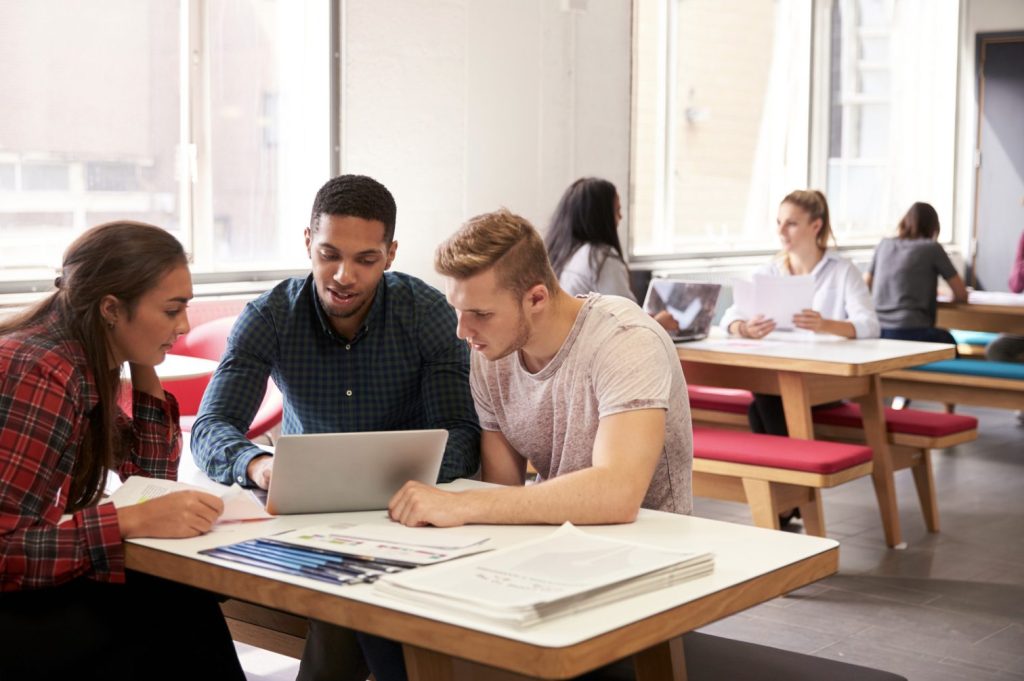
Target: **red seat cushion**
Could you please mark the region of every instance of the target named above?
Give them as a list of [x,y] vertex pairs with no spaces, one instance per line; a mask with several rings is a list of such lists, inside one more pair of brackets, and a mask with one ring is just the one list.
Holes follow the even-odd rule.
[[824,474],[835,473],[872,460],[872,451],[868,446],[809,440],[802,440],[786,437],[701,427],[693,427],[694,456],[698,458]]
[[753,397],[750,391],[697,385],[687,385],[691,409],[701,409],[746,414]]
[[[977,419],[971,416],[924,411],[913,409],[897,410],[886,408],[885,413],[888,432],[919,435],[931,437],[939,437],[976,429],[978,425]],[[833,408],[813,410],[813,419],[815,423],[856,428],[863,428],[860,405],[853,403],[845,403]]]

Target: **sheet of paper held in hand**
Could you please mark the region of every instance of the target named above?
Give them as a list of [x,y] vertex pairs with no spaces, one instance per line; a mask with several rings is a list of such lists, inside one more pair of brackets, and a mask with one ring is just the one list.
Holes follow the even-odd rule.
[[464,528],[406,527],[396,523],[387,524],[343,525],[320,525],[303,528],[275,535],[274,540],[325,550],[368,560],[379,559],[415,565],[427,565],[489,550],[489,537]]
[[787,276],[777,276],[754,274],[751,281],[737,280],[733,282],[733,291],[734,301],[743,319],[750,319],[759,314],[774,321],[778,329],[784,330],[793,329],[793,316],[803,310],[812,308],[814,291],[813,275]]
[[224,511],[217,523],[265,519],[273,518],[265,510],[253,493],[236,485],[219,489],[200,487],[176,481],[140,476],[130,476],[109,498],[118,508],[144,502],[172,492],[193,490],[212,494],[219,497],[224,503]]

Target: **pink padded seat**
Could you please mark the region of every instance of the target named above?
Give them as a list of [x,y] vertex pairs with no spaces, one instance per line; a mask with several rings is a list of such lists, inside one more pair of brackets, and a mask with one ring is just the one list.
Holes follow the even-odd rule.
[[845,470],[872,460],[871,448],[862,445],[795,439],[786,437],[710,428],[697,426],[693,428],[693,447],[694,457],[743,464],[803,471],[821,474],[830,474]]
[[[918,435],[929,437],[942,437],[976,429],[979,423],[975,417],[958,414],[950,414],[912,409],[898,410],[886,408],[885,415],[888,432]],[[860,405],[853,403],[847,403],[831,408],[814,410],[812,415],[814,423],[855,428],[863,428]]]
[[753,396],[749,391],[687,384],[691,409],[701,409],[746,414],[749,405],[753,400]]

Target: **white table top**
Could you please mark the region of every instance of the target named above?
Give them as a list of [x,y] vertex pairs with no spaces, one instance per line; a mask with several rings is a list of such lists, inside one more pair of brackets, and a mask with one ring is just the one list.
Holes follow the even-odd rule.
[[[185,540],[133,539],[133,543],[327,593],[496,635],[536,646],[557,648],[571,645],[733,586],[837,547],[838,543],[831,540],[655,511],[642,510],[635,524],[589,527],[584,530],[605,536],[686,549],[707,549],[715,554],[714,573],[672,587],[523,628],[484,621],[436,607],[403,602],[380,594],[369,584],[339,586],[198,555],[200,550],[321,523],[390,523],[384,511],[355,513],[282,516],[270,520],[221,526],[205,536]],[[556,530],[550,526],[472,526],[472,531],[490,536],[496,549]],[[462,489],[484,483],[462,480],[451,484],[448,489]]]
[[709,361],[716,355],[728,355],[728,363],[740,366],[764,366],[763,358],[799,361],[809,365],[816,364],[820,373],[833,373],[841,375],[860,375],[910,366],[953,357],[955,353],[954,346],[945,344],[883,339],[849,339],[830,335],[775,332],[759,340],[730,336],[716,328],[706,340],[680,343],[676,346],[681,359],[692,361]]
[[217,361],[196,357],[168,353],[163,362],[155,367],[158,377],[163,380],[194,378],[212,374],[216,369],[218,365]]

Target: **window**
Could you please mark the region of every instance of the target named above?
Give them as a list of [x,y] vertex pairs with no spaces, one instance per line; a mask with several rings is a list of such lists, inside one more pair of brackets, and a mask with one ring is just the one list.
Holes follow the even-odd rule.
[[195,273],[306,267],[301,234],[315,190],[331,173],[330,0],[293,3],[286,0],[97,0],[86,4],[47,0],[0,4],[0,23],[7,28],[0,52],[5,67],[0,74],[5,100],[0,121],[0,281],[51,279],[66,245],[87,227],[112,219],[132,219],[155,223],[176,235],[193,255]]
[[[636,0],[634,148],[633,163],[634,201],[629,251],[634,258],[674,257],[772,251],[778,247],[774,228],[778,202],[792,189],[815,187],[825,189],[840,246],[874,245],[881,236],[891,234],[899,217],[915,200],[932,202],[947,226],[952,214],[957,28],[958,4],[905,0]],[[811,117],[817,107],[825,114]]]
[[881,237],[893,234],[897,221],[915,200],[929,202],[938,210],[945,240],[951,239],[957,32],[957,3],[933,3],[910,0],[841,0],[832,4],[830,27],[827,193],[837,240],[841,245],[874,245]]

